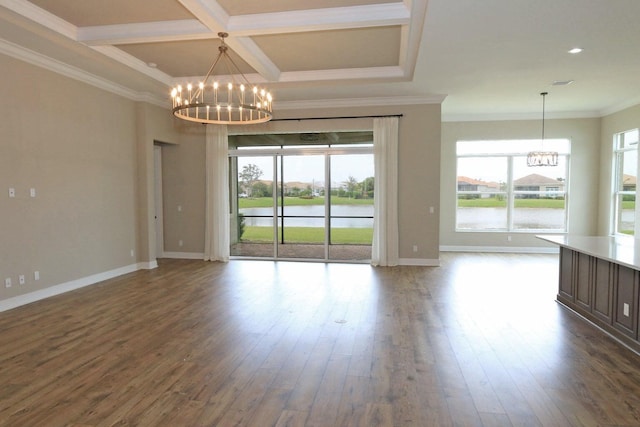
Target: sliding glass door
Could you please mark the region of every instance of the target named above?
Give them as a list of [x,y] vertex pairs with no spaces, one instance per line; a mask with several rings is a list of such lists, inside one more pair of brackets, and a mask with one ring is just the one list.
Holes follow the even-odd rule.
[[263,257],[277,259],[297,259],[327,261],[365,261],[371,259],[371,246],[373,227],[373,156],[371,147],[336,148],[328,147],[285,147],[230,151],[231,173],[231,255],[235,257]]
[[305,155],[284,155],[276,156],[280,167],[277,175],[278,211],[277,217],[279,229],[277,251],[277,258],[324,260],[325,256],[325,217],[326,213],[324,193],[323,189],[325,180],[324,155],[320,154],[309,154]]
[[333,176],[329,202],[329,233],[328,258],[332,260],[367,260],[371,258],[371,244],[373,236],[373,193],[374,187],[373,154],[335,154],[330,156],[330,170]]

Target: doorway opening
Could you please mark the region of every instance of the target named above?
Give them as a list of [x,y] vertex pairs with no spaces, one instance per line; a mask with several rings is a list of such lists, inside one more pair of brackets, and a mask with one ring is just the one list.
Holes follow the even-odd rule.
[[306,134],[258,135],[235,137],[230,136],[230,169],[231,245],[230,252],[232,257],[325,261],[370,262],[374,214],[373,197],[375,181],[374,172],[372,131]]

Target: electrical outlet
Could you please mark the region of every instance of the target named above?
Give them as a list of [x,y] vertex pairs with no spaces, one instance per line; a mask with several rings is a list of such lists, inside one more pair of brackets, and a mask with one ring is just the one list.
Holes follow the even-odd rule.
[[6,288],[10,288],[12,285],[12,283],[11,278],[6,278],[5,281],[5,286]]
[[35,198],[36,196],[36,189],[34,188],[30,188],[30,197]]
[[15,196],[15,189],[13,188],[9,188],[9,196],[10,198],[14,198]]
[[24,285],[25,283],[25,276],[23,275],[19,275],[19,283],[20,285]]
[[413,250],[414,254],[416,252],[418,252],[418,245],[413,245]]
[[179,247],[182,247],[183,245],[183,240],[179,240],[178,245],[179,243]]
[[39,271],[35,271],[34,274],[34,280],[36,280],[36,281],[40,280],[40,275]]

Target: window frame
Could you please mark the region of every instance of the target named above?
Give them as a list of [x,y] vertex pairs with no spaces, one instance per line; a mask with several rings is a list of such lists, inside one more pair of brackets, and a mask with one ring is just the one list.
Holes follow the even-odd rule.
[[[640,140],[640,131],[637,127],[625,131],[614,133],[612,143],[613,150],[612,169],[612,194],[610,210],[611,219],[610,224],[610,235],[615,236],[635,236],[639,216],[637,179],[637,172],[640,168],[640,151],[638,147]],[[633,234],[625,233],[620,231],[621,216],[622,212],[619,208],[625,197],[630,195],[635,197],[635,210]],[[624,190],[624,157],[625,153],[636,151],[636,186],[635,190]],[[626,135],[632,134],[635,133],[635,139],[630,140],[633,145],[625,147],[626,143],[625,139]]]
[[[570,186],[569,179],[571,151],[571,140],[567,138],[557,138],[552,141],[561,141],[568,148],[564,151],[559,151],[559,158],[564,158],[565,166],[564,187],[564,191],[544,189],[540,190],[516,190],[514,184],[514,160],[526,158],[528,152],[520,149],[509,152],[504,150],[489,153],[473,152],[458,154],[459,143],[475,143],[479,144],[495,142],[505,143],[501,140],[478,140],[474,141],[460,140],[456,142],[456,193],[454,210],[455,214],[454,223],[455,232],[468,233],[476,232],[537,234],[550,233],[562,234],[568,232],[569,226],[569,190]],[[517,196],[537,195],[546,199],[549,195],[564,196],[564,227],[560,229],[526,228],[518,228],[514,227],[515,203]],[[484,195],[502,195],[506,200],[506,228],[479,228],[475,229],[458,227],[458,214],[460,195],[476,195],[480,197]],[[501,158],[506,158],[507,167],[505,183],[501,183],[500,191],[462,191],[458,190],[459,164],[459,159],[466,158]],[[518,146],[522,147],[522,144],[530,144],[530,150],[535,150],[536,145],[540,144],[540,140],[532,140],[520,139],[512,141]]]

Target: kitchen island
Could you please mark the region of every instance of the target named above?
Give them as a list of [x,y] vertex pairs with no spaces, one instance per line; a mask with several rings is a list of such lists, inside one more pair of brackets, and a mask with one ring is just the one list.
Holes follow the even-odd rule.
[[618,339],[637,352],[640,352],[640,340],[638,328],[640,300],[639,291],[640,269],[640,241],[631,236],[609,237],[560,235],[545,235],[536,237],[560,246],[559,266],[559,284],[557,298],[559,302]]

